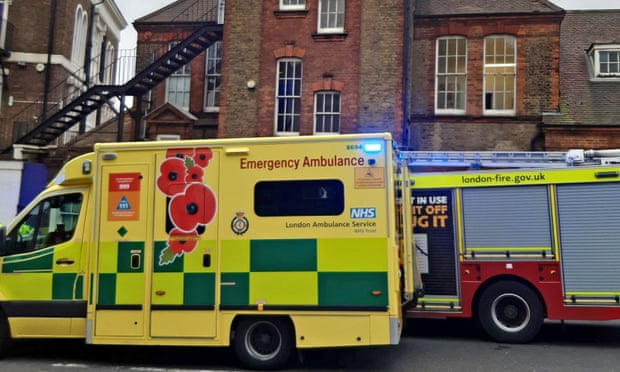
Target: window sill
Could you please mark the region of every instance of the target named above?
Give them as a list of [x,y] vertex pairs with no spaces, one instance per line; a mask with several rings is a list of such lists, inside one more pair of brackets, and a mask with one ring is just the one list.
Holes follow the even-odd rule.
[[515,117],[516,115],[517,114],[513,111],[508,111],[504,112],[498,111],[485,111],[487,112],[483,112],[483,116],[486,117]]
[[463,116],[467,115],[466,111],[464,110],[436,110],[435,113],[436,116]]
[[276,132],[275,131],[274,136],[279,137],[287,137],[300,136],[300,133],[298,132]]
[[595,76],[590,79],[591,82],[598,83],[605,83],[603,82],[612,83],[610,82],[616,83],[620,82],[620,75],[604,75],[598,74],[600,75]]
[[277,10],[273,12],[274,16],[278,19],[287,19],[304,18],[308,15],[308,10]]
[[348,34],[346,32],[338,33],[316,33],[316,32],[312,34],[312,38],[316,41],[320,42],[321,41],[341,41],[345,40]]

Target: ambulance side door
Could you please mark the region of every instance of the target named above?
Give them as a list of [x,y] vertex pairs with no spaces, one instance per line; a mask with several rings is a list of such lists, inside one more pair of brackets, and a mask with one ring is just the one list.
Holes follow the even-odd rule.
[[13,337],[30,337],[35,336],[58,337],[76,336],[72,329],[72,322],[76,319],[83,323],[86,317],[86,301],[84,291],[84,261],[86,256],[83,251],[86,247],[84,240],[85,215],[87,210],[88,189],[57,192],[43,197],[18,216],[19,222],[8,231],[3,249],[0,253],[0,304],[10,323]]
[[150,325],[150,336],[159,338],[174,337],[216,337],[218,296],[216,291],[218,256],[218,220],[217,216],[219,187],[219,167],[220,153],[205,147],[171,149],[156,156],[157,172],[156,179],[153,250]]
[[151,245],[147,238],[152,214],[151,199],[152,193],[152,183],[149,163],[140,163],[140,157],[128,157],[115,163],[111,162],[101,167],[100,178],[100,188],[97,212],[99,216],[95,243],[97,255],[94,273],[93,297],[95,302],[94,330],[93,339],[109,337],[142,337],[146,326],[144,293],[146,287],[145,278],[145,267],[146,247]]

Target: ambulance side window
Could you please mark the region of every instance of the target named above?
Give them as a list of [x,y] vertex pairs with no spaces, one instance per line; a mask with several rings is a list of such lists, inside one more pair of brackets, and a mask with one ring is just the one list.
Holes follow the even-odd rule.
[[79,193],[58,195],[45,199],[31,209],[27,215],[7,234],[5,248],[1,255],[8,255],[36,250],[64,242],[72,238],[78,219],[82,201],[82,195]]
[[339,180],[294,180],[292,181],[261,181],[256,184],[254,190],[254,209],[256,214],[263,217],[286,216],[317,216],[340,215],[344,209],[344,184]]

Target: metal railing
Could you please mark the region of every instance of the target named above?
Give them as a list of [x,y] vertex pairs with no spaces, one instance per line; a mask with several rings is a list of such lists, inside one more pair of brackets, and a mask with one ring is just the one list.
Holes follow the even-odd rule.
[[[17,138],[13,138],[13,144],[28,133],[40,127],[46,120],[69,104],[73,102],[90,88],[99,85],[104,85],[122,87],[136,77],[136,68],[148,69],[149,64],[169,51],[169,45],[154,44],[133,49],[119,50],[106,50],[91,59],[88,67],[84,67],[61,74],[52,75],[52,79],[56,78],[57,84],[50,87],[47,92],[17,113],[9,120],[10,124],[19,127],[14,132]],[[207,22],[221,24],[223,20],[223,10],[224,0],[196,0],[169,20],[171,24],[199,25]],[[121,105],[121,96],[111,99],[94,112],[84,115],[80,124],[74,125],[56,139],[56,144],[61,145],[74,139],[80,134],[117,117],[120,111],[126,105]],[[189,33],[185,31],[178,31],[178,37],[182,39],[187,37]]]

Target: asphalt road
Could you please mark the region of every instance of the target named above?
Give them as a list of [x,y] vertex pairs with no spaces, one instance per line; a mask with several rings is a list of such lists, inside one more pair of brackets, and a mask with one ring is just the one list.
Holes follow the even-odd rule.
[[[620,371],[620,321],[602,323],[586,322],[562,324],[555,322],[546,323],[539,337],[532,343],[524,345],[499,344],[487,341],[477,327],[468,321],[446,320],[418,320],[409,323],[398,346],[381,347],[313,350],[301,353],[302,361],[293,363],[286,369],[293,371],[519,371],[563,371]],[[15,372],[111,372],[127,371],[142,372],[221,371],[242,371],[229,350],[216,348],[128,347],[88,346],[76,341],[38,342],[19,343],[10,357],[0,361],[0,371]]]

